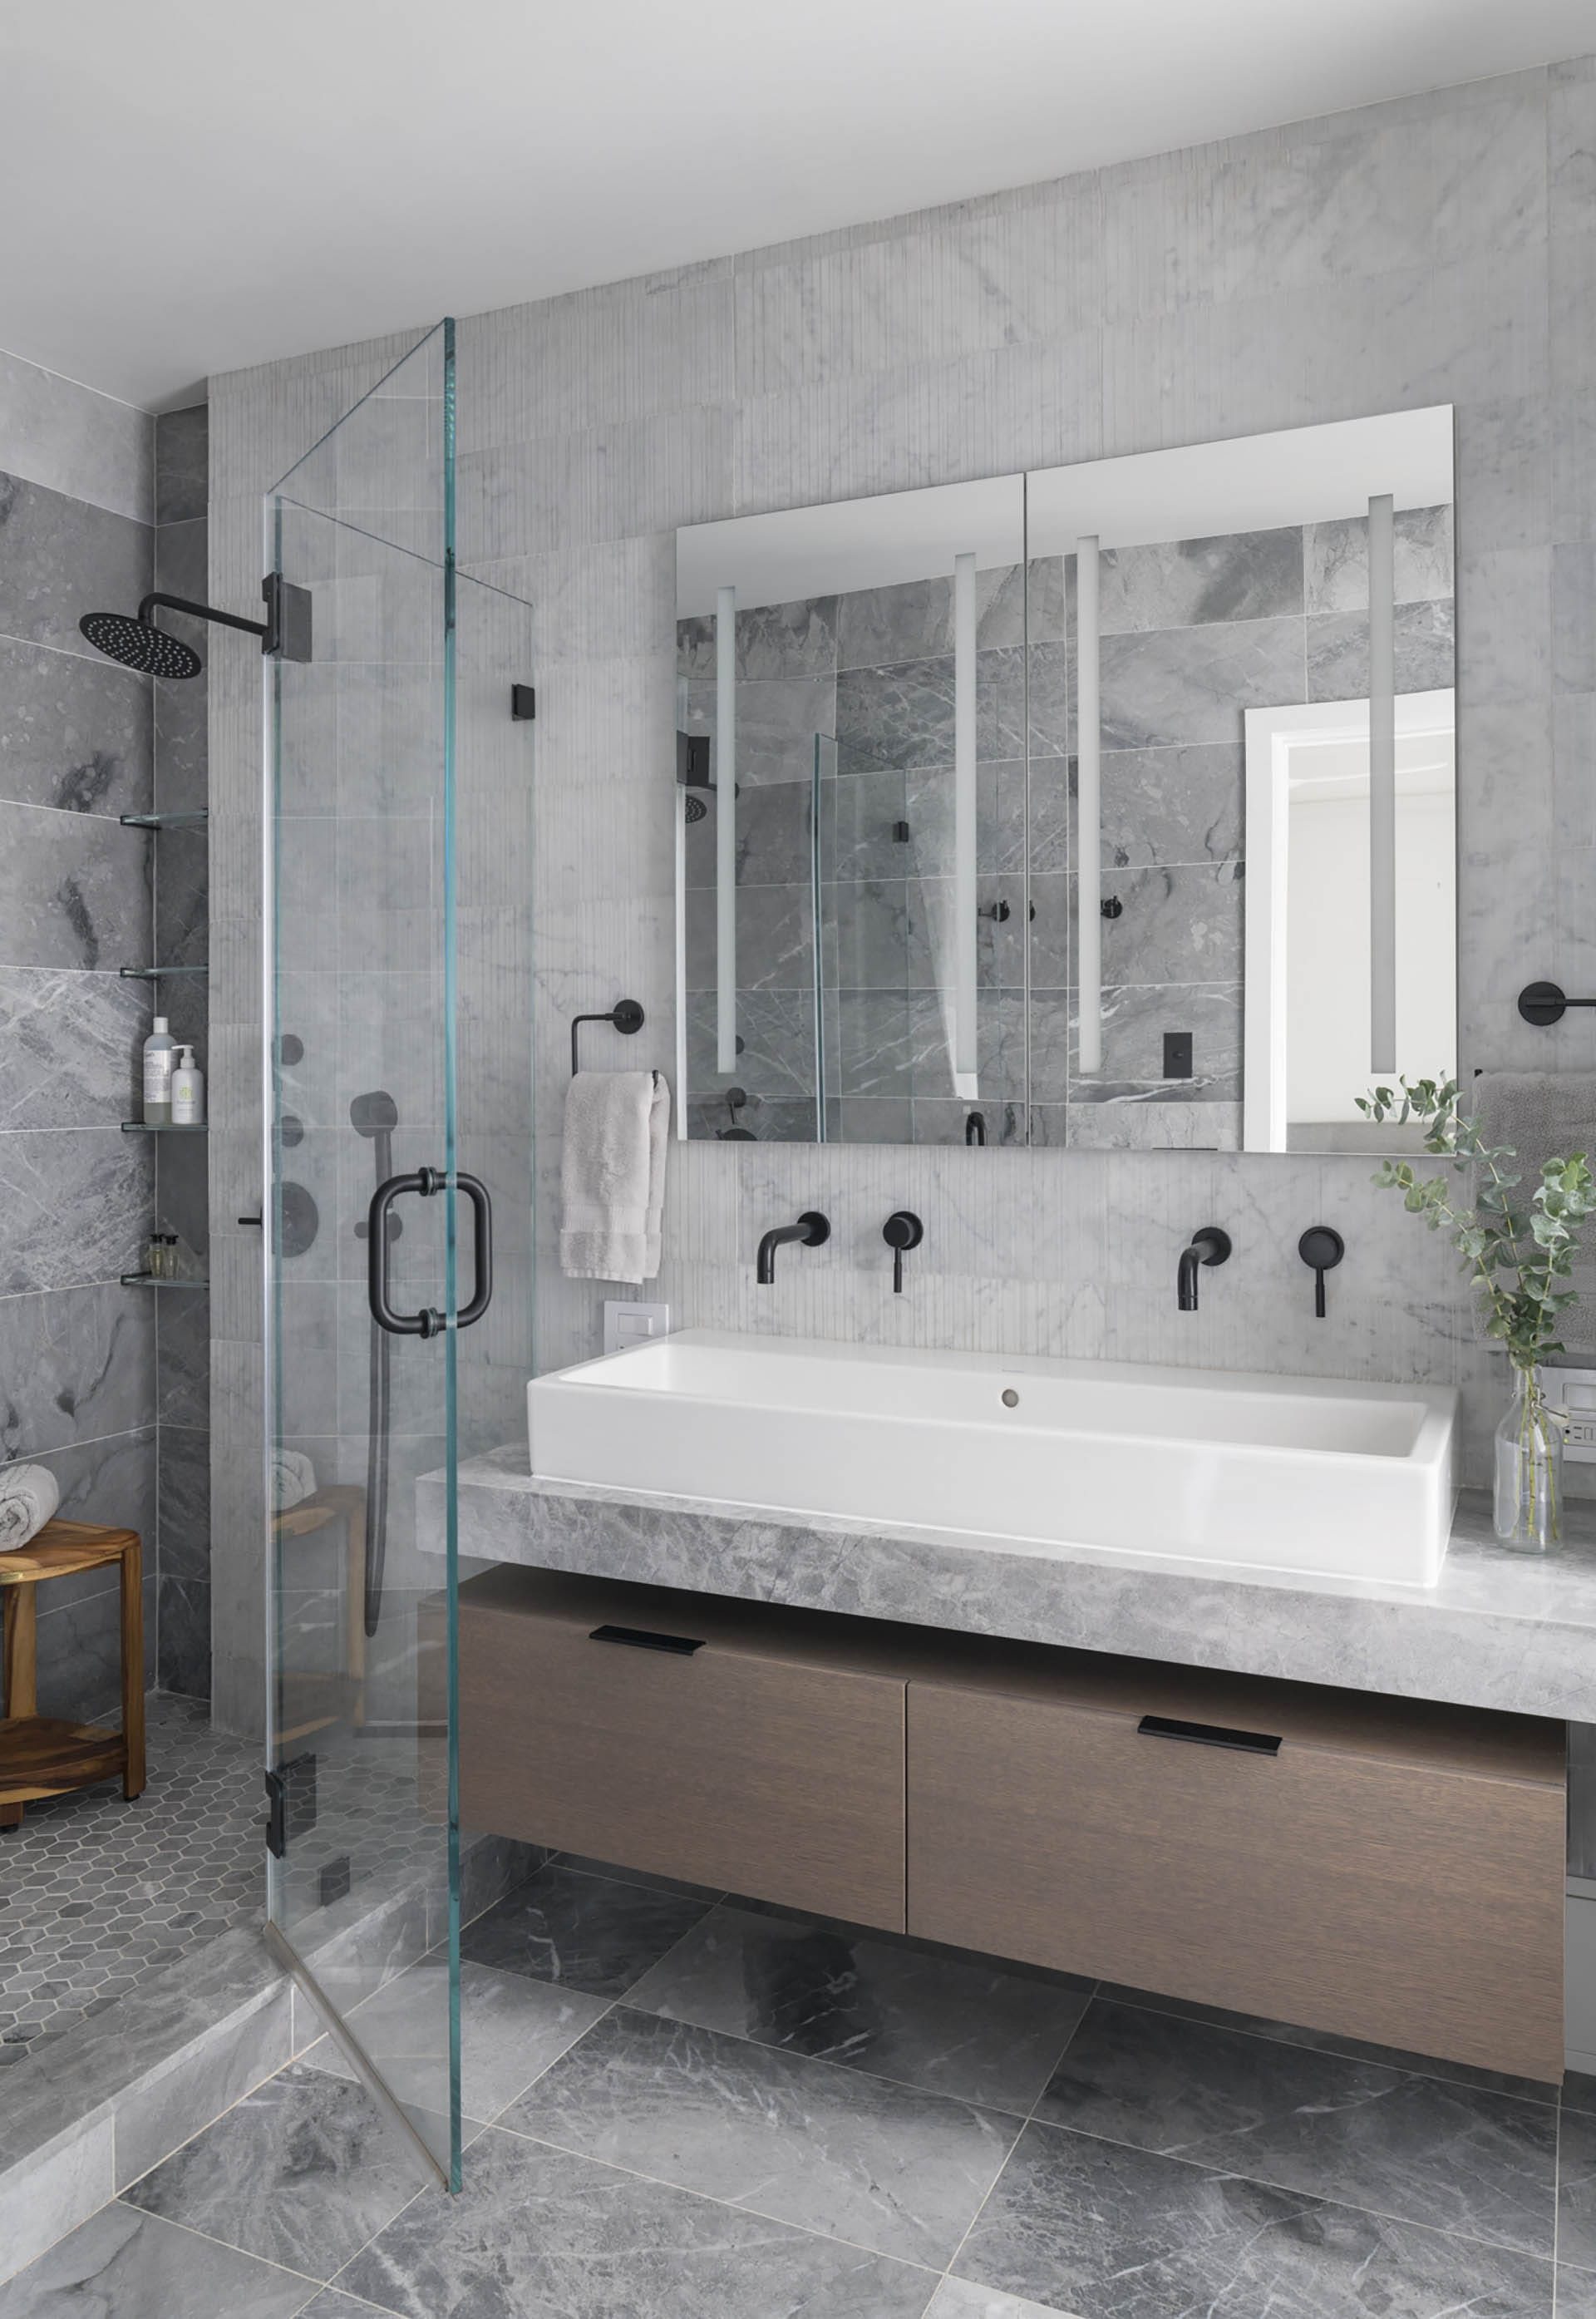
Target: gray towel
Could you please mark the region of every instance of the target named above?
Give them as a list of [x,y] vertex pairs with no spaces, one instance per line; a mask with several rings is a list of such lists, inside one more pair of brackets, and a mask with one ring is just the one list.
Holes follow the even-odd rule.
[[[1509,1146],[1517,1155],[1519,1183],[1514,1196],[1528,1205],[1547,1161],[1582,1153],[1596,1165],[1596,1075],[1583,1073],[1483,1073],[1474,1086],[1473,1118],[1489,1147]],[[1596,1348],[1596,1235],[1587,1227],[1581,1258],[1568,1284],[1581,1299],[1563,1315],[1557,1333],[1571,1349]],[[1475,1333],[1483,1340],[1489,1307],[1482,1295],[1475,1300]]]
[[59,1502],[59,1486],[51,1469],[32,1462],[0,1466],[0,1551],[14,1550],[25,1545],[54,1516]]
[[662,1074],[650,1071],[578,1074],[567,1092],[562,1168],[561,1263],[566,1277],[639,1284],[656,1276],[660,1268],[665,1160],[671,1092]]
[[287,1511],[315,1493],[317,1483],[313,1464],[307,1454],[279,1447],[272,1454],[272,1484],[274,1509],[278,1511]]

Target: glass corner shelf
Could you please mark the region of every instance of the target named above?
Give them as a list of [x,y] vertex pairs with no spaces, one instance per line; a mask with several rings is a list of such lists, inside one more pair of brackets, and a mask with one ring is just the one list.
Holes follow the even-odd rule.
[[208,808],[178,811],[123,814],[118,817],[122,826],[156,830],[204,826],[208,821]]
[[185,1135],[205,1134],[208,1131],[208,1123],[153,1123],[141,1121],[123,1121],[121,1131],[125,1133],[168,1133]]
[[155,965],[147,967],[122,967],[118,970],[120,979],[155,979],[168,977],[204,977],[209,973],[207,965]]
[[124,1273],[120,1276],[120,1285],[128,1286],[140,1285],[160,1289],[185,1288],[195,1289],[208,1289],[210,1284],[207,1277],[168,1277],[151,1274],[146,1271]]

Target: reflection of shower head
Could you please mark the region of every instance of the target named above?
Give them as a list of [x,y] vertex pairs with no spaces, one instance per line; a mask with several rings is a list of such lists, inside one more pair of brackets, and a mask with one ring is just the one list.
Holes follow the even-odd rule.
[[99,651],[120,663],[144,673],[180,679],[195,676],[203,667],[199,655],[185,643],[156,627],[153,621],[117,612],[90,612],[79,619],[80,631]]
[[705,819],[708,811],[703,798],[689,793],[684,799],[686,823],[690,826]]
[[397,1107],[392,1096],[383,1089],[356,1096],[350,1103],[350,1123],[356,1132],[367,1137],[392,1132],[398,1123]]

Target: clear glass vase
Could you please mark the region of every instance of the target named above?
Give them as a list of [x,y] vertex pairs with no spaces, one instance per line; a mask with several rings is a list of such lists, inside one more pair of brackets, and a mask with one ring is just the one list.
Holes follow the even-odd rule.
[[1512,1398],[1495,1431],[1494,1528],[1500,1542],[1524,1551],[1544,1552],[1559,1544],[1562,1526],[1564,1424],[1563,1414],[1548,1403],[1535,1372],[1515,1368]]

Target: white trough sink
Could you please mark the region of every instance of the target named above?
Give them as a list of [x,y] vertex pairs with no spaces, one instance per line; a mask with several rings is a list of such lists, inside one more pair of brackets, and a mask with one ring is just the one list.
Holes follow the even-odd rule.
[[527,1390],[531,1471],[545,1479],[960,1535],[971,1543],[1041,1554],[1082,1548],[1433,1586],[1440,1571],[1453,1511],[1452,1445],[1457,1396],[1447,1391],[1087,1361],[894,1350],[693,1329],[534,1380]]

